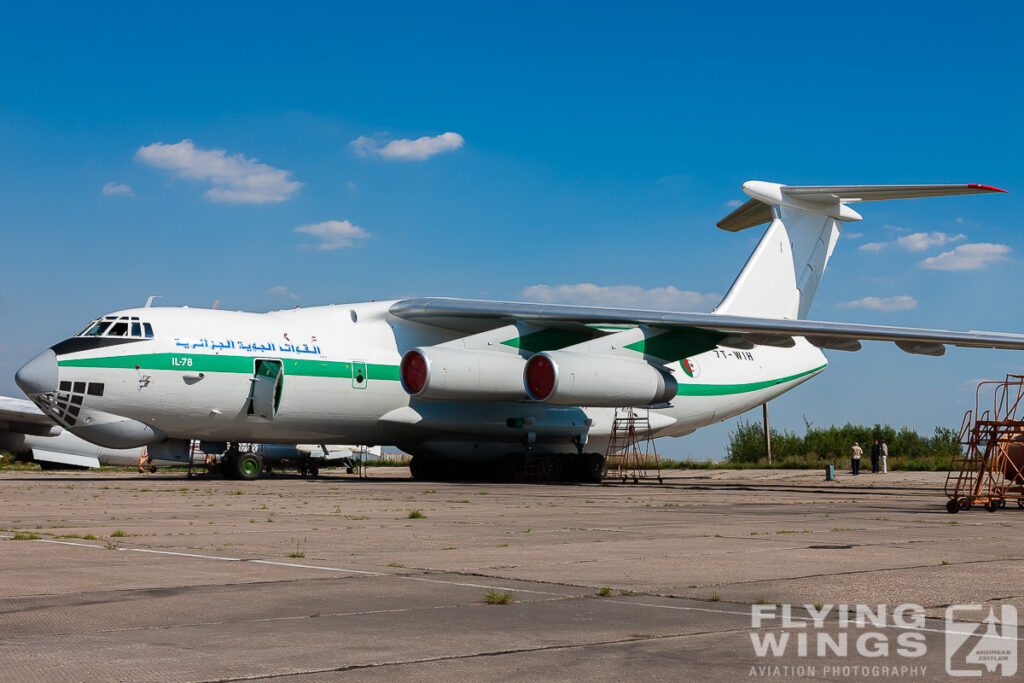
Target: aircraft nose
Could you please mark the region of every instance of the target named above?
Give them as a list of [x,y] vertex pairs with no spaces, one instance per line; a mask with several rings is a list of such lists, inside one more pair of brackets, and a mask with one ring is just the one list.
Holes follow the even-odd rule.
[[58,384],[58,367],[56,354],[52,349],[48,349],[29,361],[16,372],[15,381],[25,394],[29,395],[45,393],[56,391]]

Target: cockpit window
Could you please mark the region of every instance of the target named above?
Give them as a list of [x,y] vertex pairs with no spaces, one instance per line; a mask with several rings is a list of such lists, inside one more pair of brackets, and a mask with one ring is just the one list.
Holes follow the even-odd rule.
[[81,336],[101,336],[110,325],[110,321],[98,321]]
[[100,320],[93,321],[76,336],[81,337],[94,337],[98,336],[109,337],[126,337],[139,339],[143,338],[150,339],[154,338],[153,328],[149,322],[140,322],[138,317],[130,317],[107,316]]

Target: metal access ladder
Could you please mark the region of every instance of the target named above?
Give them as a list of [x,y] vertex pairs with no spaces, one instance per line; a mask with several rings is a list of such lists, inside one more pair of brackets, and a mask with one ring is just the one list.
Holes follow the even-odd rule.
[[[663,482],[661,474],[660,461],[653,439],[648,410],[633,408],[617,408],[613,420],[611,435],[606,453],[606,463],[609,478],[619,478],[624,483],[631,478],[636,484],[642,479],[656,478],[659,483]],[[648,472],[652,467],[657,474],[653,478]]]

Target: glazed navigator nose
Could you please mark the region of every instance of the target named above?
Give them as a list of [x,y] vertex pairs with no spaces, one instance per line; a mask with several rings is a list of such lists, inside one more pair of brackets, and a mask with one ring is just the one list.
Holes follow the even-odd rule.
[[29,395],[46,393],[56,391],[58,384],[58,367],[56,354],[52,349],[48,349],[29,361],[16,372],[15,381],[25,394]]

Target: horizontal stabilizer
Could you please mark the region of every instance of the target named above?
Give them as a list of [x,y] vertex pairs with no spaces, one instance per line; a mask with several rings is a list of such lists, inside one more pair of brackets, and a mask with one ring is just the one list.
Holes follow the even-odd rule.
[[782,191],[787,195],[813,201],[837,201],[845,203],[849,202],[872,201],[948,196],[1006,191],[992,186],[977,184],[927,184],[925,185],[862,185],[840,186],[783,186]]
[[[749,181],[743,185],[744,192],[753,198],[739,207],[716,224],[720,229],[735,232],[766,223],[771,220],[771,205],[780,205],[814,212],[819,207],[821,213],[843,220],[843,216],[836,214],[830,207],[851,203],[900,199],[921,198],[999,192],[1006,191],[992,186],[980,184],[875,185],[813,186],[790,186],[758,181]],[[849,212],[850,220],[857,220],[856,213]]]

